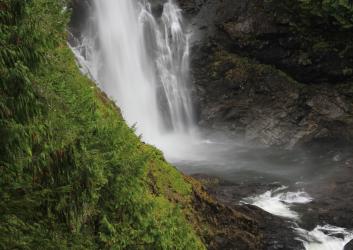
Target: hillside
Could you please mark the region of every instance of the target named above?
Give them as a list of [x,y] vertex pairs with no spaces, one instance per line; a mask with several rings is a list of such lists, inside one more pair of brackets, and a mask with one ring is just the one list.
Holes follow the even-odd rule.
[[261,244],[261,235],[254,220],[241,213],[218,204],[203,191],[203,187],[193,179],[184,176],[165,161],[161,152],[151,146],[144,144],[125,123],[117,107],[86,77],[81,75],[72,53],[66,44],[67,34],[66,28],[70,13],[62,1],[40,0],[0,0],[1,33],[0,68],[1,75],[0,96],[0,177],[0,249],[194,249],[217,248],[219,242],[215,241],[217,234],[227,239],[241,249],[258,249]]

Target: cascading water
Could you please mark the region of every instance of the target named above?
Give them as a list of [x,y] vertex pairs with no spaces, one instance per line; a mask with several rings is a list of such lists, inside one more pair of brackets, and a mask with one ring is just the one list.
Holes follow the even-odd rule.
[[[94,0],[87,27],[78,40],[71,45],[82,67],[108,96],[116,101],[129,125],[136,125],[137,133],[142,135],[143,140],[159,147],[164,152],[168,159],[186,171],[212,173],[232,179],[242,174],[250,180],[254,174],[257,179],[270,178],[283,178],[289,176],[301,179],[303,174],[312,176],[311,166],[303,165],[304,169],[300,169],[298,163],[287,162],[287,168],[271,160],[269,165],[266,152],[261,156],[257,150],[249,149],[229,138],[224,138],[216,133],[215,139],[201,140],[194,133],[193,109],[190,95],[189,76],[189,37],[183,26],[181,12],[173,0],[169,0],[164,3],[162,12],[156,18],[152,12],[150,2],[146,0]],[[258,206],[271,213],[292,220],[295,225],[300,219],[300,214],[291,209],[294,205],[311,203],[312,199],[305,191],[288,192],[281,188],[244,199],[243,202]],[[340,249],[353,238],[353,231],[325,224],[309,231],[296,227],[297,234],[305,249]],[[247,156],[247,152],[251,152],[251,157]]]
[[242,203],[248,203],[259,207],[270,213],[286,218],[291,219],[293,223],[293,227],[298,235],[298,240],[300,240],[306,250],[343,250],[345,245],[351,240],[353,239],[353,231],[343,228],[330,225],[316,226],[312,231],[308,231],[299,227],[295,221],[301,220],[299,214],[291,209],[291,206],[297,204],[304,204],[309,203],[314,200],[309,194],[303,191],[291,192],[286,190],[289,188],[284,186],[274,190],[266,191],[265,193],[255,196],[246,198],[242,200]]
[[130,126],[136,125],[137,133],[141,134],[144,141],[163,147],[167,144],[163,140],[173,134],[180,138],[191,135],[193,128],[193,110],[190,96],[189,77],[189,38],[183,27],[181,11],[175,3],[171,0],[164,3],[162,15],[158,18],[153,17],[150,3],[145,0],[106,0],[102,1],[93,1],[90,25],[81,38],[79,44],[74,49],[81,63],[103,91],[109,95],[118,105],[121,109],[124,117]]

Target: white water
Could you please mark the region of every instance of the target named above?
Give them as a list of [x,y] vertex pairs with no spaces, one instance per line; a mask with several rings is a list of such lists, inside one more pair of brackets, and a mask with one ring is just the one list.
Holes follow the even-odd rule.
[[[266,192],[262,194],[244,199],[242,202],[257,206],[270,213],[279,216],[290,219],[295,221],[300,220],[300,215],[290,208],[294,204],[303,204],[310,203],[313,199],[310,195],[303,191],[292,192],[286,191],[287,187],[282,187],[277,189]],[[353,232],[343,228],[330,225],[325,225],[323,226],[317,226],[314,230],[310,231],[297,227],[295,229],[298,234],[298,240],[302,241],[306,250],[343,250],[345,245],[351,240],[353,239]]]
[[247,198],[243,200],[243,202],[257,206],[270,213],[279,216],[296,220],[298,220],[299,216],[297,212],[291,210],[291,205],[296,204],[304,204],[308,203],[312,201],[312,199],[307,193],[303,191],[293,192],[283,192],[288,188],[283,186],[283,187],[273,190],[267,191],[260,195]]
[[135,126],[137,134],[142,134],[143,140],[161,148],[165,154],[172,153],[175,145],[186,145],[196,140],[192,104],[190,96],[189,75],[189,38],[184,29],[182,19],[181,11],[172,0],[167,1],[164,5],[162,15],[157,20],[152,14],[150,2],[144,0],[106,0],[102,1],[94,1],[91,16],[91,22],[80,41],[79,45],[73,48],[80,63],[106,94],[117,103],[121,110],[125,119],[130,126]]
[[309,250],[343,250],[345,245],[351,240],[353,239],[353,232],[347,230],[343,228],[329,225],[323,226],[318,226],[311,231],[307,231],[303,229],[297,229],[298,232],[303,239],[302,240],[306,249]]

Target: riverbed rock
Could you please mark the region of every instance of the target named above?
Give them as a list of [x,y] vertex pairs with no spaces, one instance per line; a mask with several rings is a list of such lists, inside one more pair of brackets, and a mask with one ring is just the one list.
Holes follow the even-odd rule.
[[353,250],[353,240],[352,240],[344,246],[344,250]]
[[[198,118],[200,125],[228,131],[243,137],[245,141],[289,148],[315,141],[353,141],[353,80],[350,68],[353,62],[352,51],[349,44],[353,36],[352,28],[346,27],[326,19],[320,20],[315,14],[307,12],[300,4],[295,4],[291,1],[229,0],[178,0],[189,20],[190,28],[193,32],[192,66],[193,82],[195,87],[194,94],[198,109]],[[326,25],[331,33],[316,26],[319,21]],[[293,13],[287,11],[289,7],[297,11]],[[304,20],[298,20],[299,15]]]
[[353,171],[345,166],[345,160],[341,161],[342,166],[338,168],[330,175],[309,185],[306,189],[314,199],[311,203],[303,205],[299,205],[294,209],[303,216],[302,217],[301,227],[311,231],[316,225],[323,225],[327,224],[342,227],[351,230],[353,227],[353,220],[352,216],[353,210],[353,202],[350,195],[353,191],[353,184],[351,180],[352,179]]
[[[204,184],[208,193],[215,197],[220,203],[232,208],[236,211],[246,215],[256,221],[258,230],[262,233],[262,249],[271,250],[283,249],[288,250],[298,250],[305,249],[302,242],[297,239],[297,235],[293,228],[294,228],[293,223],[283,218],[275,216],[255,206],[246,204],[239,205],[242,199],[249,196],[279,187],[278,183],[267,184],[255,183],[236,183],[225,181],[216,177],[210,176],[203,174],[196,174],[192,176],[196,178]],[[217,248],[221,250],[225,248]],[[239,249],[237,248],[229,248],[232,249]]]
[[199,235],[201,235],[209,250],[236,250],[253,250],[264,249],[265,244],[263,236],[263,230],[259,226],[258,218],[254,218],[254,214],[260,216],[261,211],[248,211],[241,207],[233,207],[227,206],[221,203],[208,194],[204,186],[194,179],[190,177],[185,176],[186,180],[192,184],[193,192],[192,204],[194,216],[189,217],[196,219],[195,224],[200,224],[201,220],[203,228],[196,228]]

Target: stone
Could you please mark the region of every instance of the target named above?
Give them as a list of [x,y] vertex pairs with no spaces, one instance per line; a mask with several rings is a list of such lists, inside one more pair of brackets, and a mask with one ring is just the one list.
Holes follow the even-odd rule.
[[[323,50],[323,44],[308,44],[307,48],[302,47],[304,37],[288,28],[294,17],[284,11],[283,4],[290,4],[290,1],[228,0],[198,0],[179,0],[180,4],[189,20],[190,26],[194,34],[192,41],[192,59],[191,66],[194,86],[193,97],[196,103],[199,124],[204,127],[223,130],[241,137],[246,142],[291,148],[312,143],[317,141],[331,143],[339,141],[353,143],[353,77],[340,75],[343,71],[336,67],[348,67],[345,56],[339,58],[328,50]],[[314,49],[321,52],[317,54],[310,50]],[[327,40],[328,45],[332,40]]]
[[344,250],[353,250],[353,240],[351,240],[351,241],[347,243],[344,247]]

